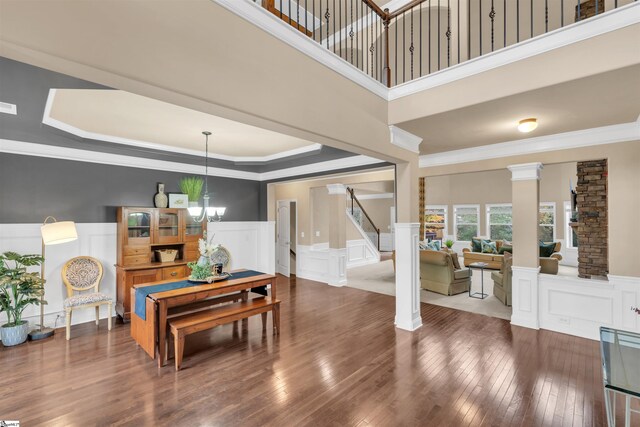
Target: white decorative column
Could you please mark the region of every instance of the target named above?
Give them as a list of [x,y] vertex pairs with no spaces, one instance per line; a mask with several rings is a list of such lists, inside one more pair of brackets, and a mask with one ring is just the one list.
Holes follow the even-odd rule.
[[395,324],[398,328],[411,331],[415,330],[422,325],[420,310],[419,256],[418,246],[419,238],[419,223],[395,223],[395,230],[396,260],[396,311]]
[[347,255],[346,240],[346,187],[342,184],[328,184],[327,189],[330,196],[329,217],[329,244],[327,284],[334,286],[343,286],[347,283],[346,268]]
[[538,241],[539,219],[539,187],[540,173],[543,167],[541,163],[528,163],[509,166],[508,168],[512,173],[512,213],[513,241],[514,253],[512,271],[512,314],[511,323],[518,326],[539,329],[539,286],[538,282],[539,266],[539,248]]

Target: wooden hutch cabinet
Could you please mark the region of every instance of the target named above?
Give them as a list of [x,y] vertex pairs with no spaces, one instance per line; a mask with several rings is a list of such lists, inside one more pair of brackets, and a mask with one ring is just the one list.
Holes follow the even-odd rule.
[[[199,256],[198,241],[204,234],[206,221],[201,223],[194,222],[186,209],[119,207],[117,211],[117,262],[116,266],[117,296],[116,311],[119,317],[127,321],[130,317],[130,288],[136,284],[187,277],[189,273],[187,262],[196,261]],[[157,262],[155,250],[174,249],[178,251],[174,262]]]

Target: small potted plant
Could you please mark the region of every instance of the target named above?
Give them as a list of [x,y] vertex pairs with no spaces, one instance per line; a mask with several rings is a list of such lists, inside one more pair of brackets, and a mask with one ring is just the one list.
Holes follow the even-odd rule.
[[180,189],[183,194],[187,194],[189,203],[189,207],[193,207],[198,205],[198,201],[200,197],[204,183],[204,180],[200,177],[194,176],[182,178],[180,182]]
[[22,313],[30,304],[39,305],[41,296],[44,291],[45,280],[41,278],[39,273],[26,272],[28,267],[41,265],[44,260],[40,255],[23,255],[13,252],[6,252],[0,255],[0,312],[7,312],[7,323],[0,327],[0,335],[4,346],[11,346],[20,344],[26,341],[29,330],[29,323],[22,319]]
[[449,239],[445,241],[445,246],[450,250],[451,250],[453,245],[454,245],[454,241],[450,239]]

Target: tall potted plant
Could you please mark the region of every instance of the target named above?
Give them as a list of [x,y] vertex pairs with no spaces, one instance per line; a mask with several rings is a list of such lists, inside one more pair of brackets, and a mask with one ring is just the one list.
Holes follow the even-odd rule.
[[31,304],[40,305],[40,297],[44,291],[45,280],[37,273],[26,272],[28,267],[41,265],[44,260],[40,255],[23,255],[13,252],[6,252],[0,255],[0,312],[7,312],[7,323],[0,327],[0,335],[4,346],[12,346],[26,342],[29,330],[28,322],[22,319],[22,313]]

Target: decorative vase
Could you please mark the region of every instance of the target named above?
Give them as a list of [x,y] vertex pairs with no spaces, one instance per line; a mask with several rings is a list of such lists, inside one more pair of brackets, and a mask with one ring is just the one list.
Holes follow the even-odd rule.
[[0,334],[4,347],[13,346],[24,343],[27,339],[29,330],[29,325],[27,321],[21,321],[21,323],[15,326],[3,325],[0,329]]
[[158,192],[155,196],[154,199],[154,203],[156,208],[166,208],[168,205],[168,198],[166,194],[164,192],[164,184],[159,182],[158,187]]

